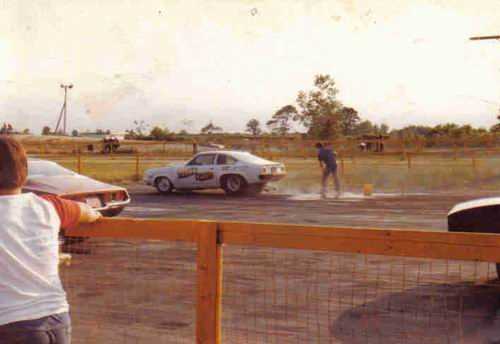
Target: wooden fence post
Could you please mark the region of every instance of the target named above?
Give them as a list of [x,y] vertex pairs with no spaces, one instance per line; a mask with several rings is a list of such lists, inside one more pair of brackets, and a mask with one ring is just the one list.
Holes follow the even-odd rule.
[[477,163],[476,158],[474,152],[471,152],[471,158],[472,166],[475,179],[476,177],[477,179],[478,174],[477,167]]
[[81,151],[79,147],[77,150],[77,171],[80,175],[81,173]]
[[138,151],[136,154],[135,175],[136,179],[136,180],[140,180],[139,168],[140,166],[140,156]]
[[222,249],[218,239],[218,224],[211,222],[206,222],[204,228],[200,228],[198,240],[197,271],[197,283],[198,287],[197,300],[196,333],[196,342],[199,344],[219,344],[221,341],[221,307],[222,285]]

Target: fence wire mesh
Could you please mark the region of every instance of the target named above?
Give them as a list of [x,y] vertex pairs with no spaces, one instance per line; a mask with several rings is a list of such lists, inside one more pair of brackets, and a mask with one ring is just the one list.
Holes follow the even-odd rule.
[[222,334],[224,343],[494,343],[500,342],[500,285],[497,281],[495,265],[491,263],[449,260],[421,259],[356,254],[233,246],[224,246],[224,256]]
[[[60,272],[70,305],[73,329],[73,343],[125,343],[195,343],[196,291],[196,248],[195,244],[147,240],[89,238],[81,242],[77,239],[67,240],[61,247],[63,252]],[[72,255],[70,260],[65,259],[67,254]]]

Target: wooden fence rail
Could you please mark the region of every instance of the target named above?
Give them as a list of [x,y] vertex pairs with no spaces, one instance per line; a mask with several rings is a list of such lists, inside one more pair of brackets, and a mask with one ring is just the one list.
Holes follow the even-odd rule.
[[[89,161],[94,163],[95,159],[118,158],[129,161],[133,166],[133,172],[131,171],[130,176],[134,179],[138,180],[142,177],[141,170],[147,163],[153,160],[172,159],[182,159],[186,160],[190,158],[190,154],[180,156],[178,155],[143,153],[138,152],[131,154],[115,154],[109,155],[82,153],[78,151],[74,154],[32,154],[32,156],[49,160],[54,159],[68,158],[73,159],[76,172],[81,173]],[[437,158],[443,160],[457,161],[458,157],[457,153],[452,151],[445,152],[394,152],[382,153],[352,154],[348,155],[342,154],[337,155],[340,161],[341,173],[344,171],[345,161],[350,161],[354,164],[358,160],[362,158],[367,160],[385,158],[400,158],[399,162],[406,163],[408,171],[412,170],[415,166],[416,159],[422,159]],[[463,154],[460,161],[469,165],[475,173],[477,171],[478,159],[482,156],[486,159],[492,156],[500,156],[500,150],[482,150],[479,152],[470,151]],[[256,153],[270,160],[293,158],[285,155],[261,152]],[[315,158],[315,154],[303,155],[303,158]]]
[[223,267],[222,252],[224,245],[234,245],[313,250],[392,256],[491,262],[500,262],[500,235],[494,234],[462,233],[454,233],[418,230],[389,230],[385,229],[309,226],[278,224],[204,221],[185,220],[145,220],[117,218],[104,219],[98,223],[82,226],[67,232],[67,236],[150,239],[155,240],[193,242],[197,244],[197,282],[198,286],[196,332],[197,343],[221,343],[221,327],[222,271]]

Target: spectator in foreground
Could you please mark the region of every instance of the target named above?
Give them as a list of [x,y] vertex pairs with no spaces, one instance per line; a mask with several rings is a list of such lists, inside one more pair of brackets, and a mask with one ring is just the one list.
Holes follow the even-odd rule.
[[324,145],[318,142],[315,147],[318,149],[318,158],[320,166],[322,170],[322,185],[321,194],[322,198],[326,198],[328,189],[328,178],[331,174],[333,176],[336,193],[336,197],[340,197],[341,194],[340,183],[337,172],[337,167],[336,156],[331,146],[332,145]]
[[60,228],[71,228],[80,223],[97,221],[101,215],[85,204],[66,200],[53,196],[40,197],[30,193],[20,193],[27,177],[27,157],[21,144],[9,137],[0,137],[0,213],[2,217],[0,224],[0,343],[19,344],[66,344],[71,342],[71,328],[68,303],[58,274],[59,254],[58,236]]

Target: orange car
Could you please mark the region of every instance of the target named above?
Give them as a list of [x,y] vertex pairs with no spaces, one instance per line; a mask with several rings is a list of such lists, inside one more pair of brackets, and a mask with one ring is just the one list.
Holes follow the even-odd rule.
[[67,169],[52,161],[33,159],[29,159],[28,164],[28,180],[22,192],[32,192],[39,195],[46,194],[56,195],[64,198],[86,203],[103,214],[108,217],[117,216],[130,202],[130,196],[125,188],[120,187],[104,183],[79,174]]

